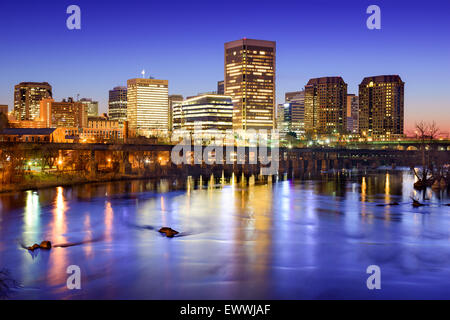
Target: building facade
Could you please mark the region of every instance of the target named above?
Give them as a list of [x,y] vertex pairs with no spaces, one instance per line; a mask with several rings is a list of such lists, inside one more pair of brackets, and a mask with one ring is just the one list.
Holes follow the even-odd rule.
[[111,120],[117,120],[122,125],[127,119],[127,87],[123,86],[118,86],[109,91],[108,108],[108,115]]
[[8,105],[0,105],[0,113],[2,113],[6,115],[8,114]]
[[217,86],[217,94],[220,95],[224,95],[225,93],[225,84],[223,79],[222,81],[218,81]]
[[130,129],[138,131],[144,135],[157,134],[163,134],[168,132],[169,128],[169,111],[168,88],[168,80],[147,79],[143,78],[136,78],[127,81],[127,118]]
[[85,105],[85,106],[88,117],[96,117],[99,115],[98,112],[98,101],[93,101],[92,99],[88,98],[83,98],[78,101]]
[[174,105],[182,103],[183,101],[184,100],[182,95],[175,94],[173,95],[169,95],[169,129],[170,131],[174,130],[173,117],[173,115]]
[[99,116],[97,117],[89,117],[88,120],[87,127],[81,129],[80,137],[86,141],[93,142],[111,141],[122,140],[123,138],[123,129],[120,124],[118,120],[112,120],[107,117],[103,116]]
[[359,86],[359,132],[362,137],[372,137],[378,139],[388,139],[401,137],[404,133],[404,83],[398,75],[379,75],[381,76],[365,77]]
[[225,95],[230,96],[234,105],[233,118],[233,130],[262,129],[272,129],[275,125],[275,73],[276,51],[276,43],[271,41],[247,39],[243,39],[225,43],[225,81]]
[[40,114],[40,101],[45,98],[52,98],[52,88],[50,84],[46,82],[22,82],[14,87],[14,113],[16,120],[33,120],[39,118]]
[[65,138],[64,130],[60,128],[5,128],[0,131],[0,141],[5,142],[19,142],[42,143],[47,143],[52,142],[56,143],[61,142],[67,142]]
[[193,132],[196,125],[201,131],[218,132],[223,132],[226,130],[231,130],[233,126],[233,105],[231,97],[223,95],[211,94],[206,94],[188,99],[180,103],[174,105],[174,130],[179,129]]
[[284,107],[285,117],[285,121],[288,121],[287,126],[288,131],[295,132],[298,137],[304,135],[305,127],[305,92],[303,89],[302,91],[290,92],[285,93],[285,102]]
[[324,77],[311,79],[305,87],[305,131],[310,134],[325,135],[330,135],[345,134],[347,131],[347,85],[341,77]]
[[47,128],[46,124],[45,122],[40,120],[41,119],[30,120],[26,120],[18,121],[14,119],[15,120],[9,120],[9,127],[12,128]]
[[86,127],[88,117],[86,107],[83,103],[79,102],[75,102],[72,98],[69,98],[60,102],[56,102],[52,99],[45,99],[41,100],[40,105],[40,120],[44,122],[46,127],[50,128],[69,127]]
[[284,104],[279,104],[277,105],[276,114],[276,127],[280,132],[284,132],[285,126],[285,120],[284,122],[285,117]]
[[348,94],[347,97],[347,131],[352,134],[356,134],[358,133],[359,111],[359,97],[354,94]]

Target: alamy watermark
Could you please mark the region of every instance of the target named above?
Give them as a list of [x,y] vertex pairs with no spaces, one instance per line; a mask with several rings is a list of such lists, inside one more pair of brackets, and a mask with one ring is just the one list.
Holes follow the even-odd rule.
[[368,274],[370,274],[366,282],[366,285],[369,290],[380,289],[381,289],[381,270],[379,266],[377,265],[371,265],[367,267],[366,272]]
[[379,6],[375,5],[371,5],[367,8],[366,13],[371,15],[367,18],[366,25],[369,30],[372,30],[377,29],[377,30],[381,29],[381,10]]
[[260,164],[266,167],[261,167],[261,175],[272,175],[277,174],[279,166],[279,134],[278,130],[255,130],[251,129],[238,131],[228,130],[224,132],[216,131],[209,131],[201,130],[200,124],[195,124],[193,134],[187,131],[175,131],[172,137],[172,141],[178,141],[171,153],[171,160],[175,165],[188,164],[222,164],[232,165],[235,164]]
[[80,290],[81,288],[81,268],[77,265],[71,265],[67,267],[66,272],[69,276],[66,281],[66,285],[69,290]]
[[66,13],[71,15],[67,18],[66,23],[66,25],[69,30],[80,30],[81,28],[81,10],[79,6],[75,5],[71,5],[67,7]]

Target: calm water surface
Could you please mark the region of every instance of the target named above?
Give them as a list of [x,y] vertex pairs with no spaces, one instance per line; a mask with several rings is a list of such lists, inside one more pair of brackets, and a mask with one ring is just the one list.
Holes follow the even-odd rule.
[[[272,184],[241,187],[239,183],[210,186],[198,190],[198,184],[173,190],[173,181],[152,182],[148,181],[114,182],[0,195],[0,268],[7,268],[22,287],[13,292],[13,299],[260,299],[411,298],[450,298],[450,208],[443,205],[450,203],[448,191],[418,193],[412,189],[414,178],[408,171],[370,173],[348,176],[330,175],[319,180],[299,181],[277,181]],[[373,264],[381,266],[382,290],[368,290],[366,286],[366,267]],[[68,290],[66,268],[70,265],[79,265],[82,273],[82,290]],[[32,245],[45,239],[55,244],[76,244],[33,253],[21,248],[20,244]],[[169,226],[181,232],[180,236],[172,239],[161,236],[157,231],[162,226]],[[419,198],[428,205],[417,209],[411,206],[411,196]],[[400,206],[376,206],[396,201]]]

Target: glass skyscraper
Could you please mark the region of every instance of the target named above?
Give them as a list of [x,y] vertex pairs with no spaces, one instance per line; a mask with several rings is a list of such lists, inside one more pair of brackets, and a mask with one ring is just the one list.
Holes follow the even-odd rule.
[[17,120],[32,120],[39,119],[40,115],[40,101],[45,98],[52,98],[52,88],[50,84],[46,82],[22,82],[14,87],[14,114]]
[[127,117],[130,129],[136,130],[145,135],[168,133],[169,128],[169,112],[168,89],[168,80],[149,79],[141,78],[127,80]]
[[379,75],[381,76],[365,77],[359,86],[359,107],[360,111],[359,118],[359,133],[364,137],[374,137],[382,139],[398,138],[404,134],[404,83],[398,75]]
[[111,120],[119,121],[119,124],[123,125],[123,122],[127,120],[127,87],[123,86],[118,86],[109,91],[108,110],[108,115]]
[[244,129],[272,129],[275,124],[275,73],[276,43],[271,41],[247,39],[243,39],[225,43],[225,95],[231,96],[234,107],[233,116],[233,130]]

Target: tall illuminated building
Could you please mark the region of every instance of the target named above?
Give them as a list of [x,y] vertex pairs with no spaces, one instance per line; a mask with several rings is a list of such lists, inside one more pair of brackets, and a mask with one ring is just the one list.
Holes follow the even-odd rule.
[[88,117],[97,117],[98,115],[98,101],[93,101],[92,99],[88,98],[83,98],[78,101],[85,105],[86,110],[88,115]]
[[14,87],[14,115],[17,120],[33,120],[39,118],[40,114],[40,101],[45,98],[52,98],[52,88],[50,84],[46,82],[22,82]]
[[271,41],[247,39],[243,39],[225,43],[225,95],[231,96],[234,107],[233,114],[233,129],[237,130],[241,129],[245,130],[250,129],[272,129],[275,124],[275,75],[276,43]]
[[277,105],[276,118],[276,128],[281,132],[286,132],[285,119],[285,108],[284,104],[279,104]]
[[174,94],[173,95],[169,95],[169,130],[172,131],[174,127],[173,118],[173,116],[174,106],[183,102],[183,100],[184,100],[182,95]]
[[127,119],[127,87],[123,86],[118,86],[109,91],[108,108],[108,115],[110,119],[114,121],[118,121],[121,126]]
[[347,107],[347,85],[341,77],[324,77],[311,79],[305,87],[305,133],[322,135],[343,134],[347,133],[347,123],[346,119]]
[[169,129],[169,111],[168,88],[168,80],[149,79],[141,78],[127,80],[127,117],[130,129],[137,130],[143,134],[162,133],[167,133]]
[[354,94],[348,94],[347,97],[347,131],[350,133],[358,133],[359,111],[359,97]]
[[218,81],[217,86],[217,94],[222,95],[226,94],[225,93],[225,87],[224,80],[220,80],[222,81]]
[[64,127],[67,128],[82,128],[87,126],[88,122],[87,106],[80,102],[76,102],[71,98],[65,99],[61,102],[57,102],[50,98],[40,100],[40,120],[44,122],[45,127],[52,128]]
[[0,113],[4,113],[6,116],[8,113],[8,105],[0,105]]
[[372,137],[384,139],[397,138],[403,135],[404,131],[404,83],[398,75],[379,75],[381,76],[365,77],[359,86],[359,107],[360,111],[359,118],[359,132],[362,137]]
[[284,106],[285,116],[285,121],[288,120],[288,130],[296,133],[298,137],[304,134],[305,120],[305,91],[286,92],[285,96],[285,102]]
[[174,105],[174,129],[180,129],[193,132],[196,125],[201,131],[218,132],[222,132],[232,129],[233,106],[231,97],[223,95],[211,94],[205,94],[187,99],[180,103]]

